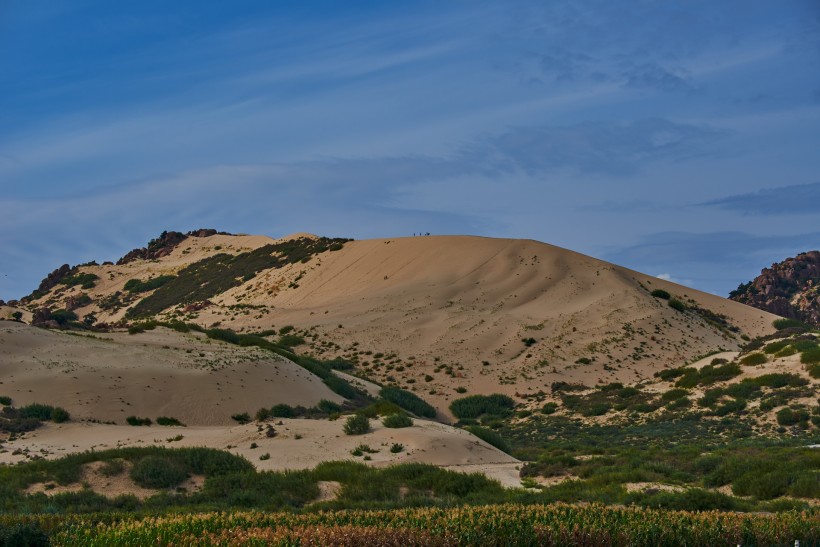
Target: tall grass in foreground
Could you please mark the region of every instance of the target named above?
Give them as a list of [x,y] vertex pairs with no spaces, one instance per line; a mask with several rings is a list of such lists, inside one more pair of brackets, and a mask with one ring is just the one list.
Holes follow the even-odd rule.
[[575,506],[563,504],[530,506],[507,504],[480,507],[405,509],[381,511],[341,511],[304,514],[247,512],[181,515],[96,525],[95,520],[71,520],[66,529],[53,538],[56,545],[98,546],[121,545],[485,545],[539,545],[632,546],[792,545],[798,539],[802,546],[820,545],[820,514],[815,512],[770,514],[668,511],[605,507],[597,505]]

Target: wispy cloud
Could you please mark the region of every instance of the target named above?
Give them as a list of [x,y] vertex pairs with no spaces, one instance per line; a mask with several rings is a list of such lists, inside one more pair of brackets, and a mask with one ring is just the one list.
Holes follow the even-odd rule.
[[735,195],[702,203],[701,206],[713,206],[721,209],[733,211],[746,215],[809,215],[816,216],[820,221],[820,183],[810,183],[812,184],[793,185],[763,189],[755,192]]

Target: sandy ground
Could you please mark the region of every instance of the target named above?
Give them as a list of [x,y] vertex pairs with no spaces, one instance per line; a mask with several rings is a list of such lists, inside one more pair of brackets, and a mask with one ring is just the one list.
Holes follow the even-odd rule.
[[[415,420],[413,427],[398,429],[385,428],[378,420],[371,420],[372,431],[364,435],[349,436],[343,433],[344,418],[335,421],[298,419],[285,419],[268,422],[278,433],[272,439],[266,436],[266,425],[252,424],[230,427],[208,426],[186,427],[140,427],[82,423],[48,424],[13,441],[3,443],[4,452],[0,452],[0,464],[11,464],[37,457],[52,459],[72,453],[132,446],[153,446],[182,447],[201,446],[227,450],[248,459],[260,470],[310,469],[324,461],[354,460],[378,466],[410,462],[427,463],[462,472],[482,472],[506,486],[520,486],[518,471],[522,463],[463,430],[427,420]],[[350,455],[362,443],[379,452],[369,454],[371,461]],[[389,451],[394,443],[403,444],[403,450],[395,454]],[[270,459],[259,459],[263,454],[270,454]]]
[[163,328],[135,335],[124,333],[100,334],[93,337],[40,329],[13,322],[0,322],[0,395],[11,396],[16,406],[37,402],[64,407],[76,419],[90,419],[121,424],[131,415],[155,419],[160,416],[173,417],[188,425],[228,425],[234,423],[230,415],[245,412],[252,414],[258,409],[280,403],[311,406],[323,399],[341,402],[342,398],[331,391],[319,379],[294,363],[265,351],[253,348],[244,348],[208,339],[197,333],[182,334]]

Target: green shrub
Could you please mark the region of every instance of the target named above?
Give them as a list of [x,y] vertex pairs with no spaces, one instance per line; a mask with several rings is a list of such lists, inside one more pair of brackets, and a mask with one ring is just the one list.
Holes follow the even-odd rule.
[[815,364],[820,363],[820,348],[814,348],[803,352],[801,355],[801,363],[806,364]]
[[515,405],[513,399],[508,396],[501,394],[493,394],[491,395],[474,395],[459,399],[452,402],[449,407],[454,416],[460,419],[474,419],[486,414],[501,416],[508,415]]
[[324,413],[331,414],[340,412],[342,408],[339,404],[322,398],[316,406],[318,410]]
[[64,310],[61,309],[51,312],[51,319],[55,321],[62,326],[67,324],[72,321],[76,321],[78,318],[77,314],[72,311]]
[[380,416],[385,416],[402,413],[404,412],[402,408],[394,403],[384,400],[380,400],[358,410],[357,412],[366,416],[369,418],[376,418]]
[[72,287],[78,285],[85,289],[89,289],[94,287],[95,283],[99,278],[97,275],[90,273],[83,273],[77,272],[75,274],[65,277],[58,282],[68,287]]
[[764,353],[752,353],[747,355],[740,360],[741,364],[748,366],[751,366],[765,364],[768,360]]
[[124,286],[124,289],[132,294],[146,292],[160,287],[175,278],[177,276],[169,275],[162,275],[157,277],[142,281],[138,279],[131,279],[126,282]]
[[745,378],[742,382],[775,389],[785,387],[800,387],[808,385],[809,381],[796,374],[788,373],[771,373],[752,378]]
[[59,423],[67,421],[70,417],[67,411],[61,408],[43,404],[35,403],[16,409],[20,418],[31,418],[43,421],[52,421]]
[[35,523],[31,522],[22,522],[11,525],[0,524],[0,547],[47,547],[51,544],[47,533]]
[[673,401],[687,396],[688,390],[680,388],[674,388],[662,394],[661,400],[665,402]]
[[735,495],[742,496],[753,496],[758,499],[763,500],[773,499],[782,496],[787,492],[791,482],[791,477],[787,472],[780,470],[766,472],[755,472],[744,474],[732,483],[732,491]]
[[776,358],[780,358],[787,357],[793,355],[797,353],[797,349],[790,345],[779,351],[774,355]]
[[152,422],[149,418],[139,418],[133,415],[127,417],[126,420],[127,423],[132,426],[150,426]]
[[506,453],[510,452],[509,446],[500,434],[490,429],[479,426],[467,426],[465,429],[477,437],[498,449]]
[[820,379],[820,363],[814,363],[816,364],[811,364],[806,367],[808,372],[811,377],[816,379]]
[[586,407],[581,410],[581,415],[588,417],[600,416],[605,414],[610,411],[612,407],[609,403],[603,402],[595,402]]
[[664,290],[660,289],[655,289],[650,293],[652,297],[658,298],[666,300],[670,300],[671,296],[672,295],[668,292]]
[[231,418],[240,424],[245,424],[250,423],[251,419],[250,415],[246,412],[246,413],[235,414],[231,416]]
[[266,408],[259,408],[255,414],[254,419],[261,422],[266,420],[270,418],[270,410]]
[[554,402],[549,402],[545,403],[541,410],[542,413],[548,415],[552,414],[556,412],[558,407],[558,404]]
[[795,319],[786,318],[782,318],[773,321],[774,328],[778,330],[782,330],[791,328],[795,328],[807,330],[810,330],[810,327],[804,323]]
[[405,410],[410,412],[418,416],[429,418],[433,418],[437,415],[435,408],[411,392],[395,387],[388,387],[381,388],[379,393],[380,397],[397,405]]
[[70,417],[69,413],[64,409],[60,407],[56,407],[52,409],[50,417],[51,421],[55,423],[62,423],[68,421]]
[[12,400],[10,397],[6,396],[0,396],[0,405],[5,406],[9,406],[12,404]]
[[362,414],[355,414],[355,415],[348,417],[343,428],[346,435],[358,435],[368,433],[370,430],[370,423],[368,418]]
[[776,413],[776,418],[779,425],[784,426],[807,424],[809,417],[809,413],[802,409],[797,409],[789,407],[785,407]]
[[161,416],[156,419],[156,423],[161,426],[185,426],[178,419],[171,417]]
[[789,340],[779,340],[781,341],[772,342],[766,345],[763,349],[766,354],[775,354],[783,349],[789,345]]
[[292,418],[296,416],[296,413],[293,407],[287,404],[277,404],[271,408],[269,413],[270,417],[279,418]]
[[130,472],[130,476],[135,483],[145,488],[150,488],[157,489],[174,487],[178,485],[188,478],[188,473],[185,468],[179,462],[174,459],[157,456],[146,456],[135,463]]
[[383,426],[390,428],[403,428],[410,427],[414,424],[411,418],[405,414],[401,413],[402,414],[393,414],[386,417],[382,420]]
[[685,312],[687,308],[686,309],[686,305],[682,302],[676,299],[673,298],[667,301],[669,306],[677,311],[681,312]]
[[390,448],[390,452],[396,454],[394,453],[399,453],[403,451],[405,446],[399,443],[393,443]]

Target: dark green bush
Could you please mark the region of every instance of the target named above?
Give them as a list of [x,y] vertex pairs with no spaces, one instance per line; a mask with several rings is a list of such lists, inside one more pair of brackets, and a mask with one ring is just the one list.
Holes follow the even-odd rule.
[[650,293],[652,297],[668,300],[671,298],[671,294],[668,292],[664,290],[660,289],[655,289],[657,290],[654,290]]
[[56,407],[52,409],[50,417],[51,421],[55,423],[62,423],[68,421],[70,417],[69,413],[64,409],[60,407]]
[[687,308],[686,309],[686,305],[682,302],[676,299],[673,298],[667,301],[669,306],[677,311],[681,312],[685,312]]
[[785,495],[789,488],[792,479],[789,473],[782,470],[775,470],[777,471],[748,473],[735,480],[732,484],[732,491],[735,495],[742,496],[753,496],[758,499],[763,500],[767,500],[776,498]]
[[151,488],[158,489],[175,487],[187,479],[189,475],[184,466],[174,459],[158,456],[146,456],[135,463],[130,472],[130,476],[135,483],[145,488]]
[[358,435],[368,433],[370,430],[370,423],[368,418],[362,414],[355,414],[355,415],[348,417],[343,428],[346,435]]
[[20,523],[11,525],[0,524],[0,547],[48,547],[50,543],[48,535],[37,524],[31,523]]
[[752,378],[746,378],[741,382],[760,386],[769,387],[775,389],[785,387],[800,387],[808,385],[809,381],[795,374],[789,373],[771,373]]
[[161,426],[185,426],[178,419],[171,417],[161,416],[156,419],[156,423]]
[[795,319],[786,318],[782,318],[773,321],[773,325],[778,331],[791,328],[796,328],[806,330],[810,330],[810,327],[804,323]]
[[429,418],[434,418],[436,415],[436,409],[413,393],[396,387],[392,387],[388,386],[381,389],[379,393],[380,397],[390,402],[394,403],[405,410],[410,412],[418,416]]
[[241,413],[232,415],[231,417],[232,419],[240,424],[245,424],[250,423],[251,419],[250,415],[246,412],[245,413]]
[[558,407],[558,404],[554,402],[549,402],[545,403],[541,410],[542,413],[547,415],[552,414],[556,412]]
[[32,403],[16,410],[21,418],[33,418],[42,421],[52,421],[59,423],[67,421],[70,417],[67,411],[61,408],[37,403]]
[[673,401],[687,396],[688,390],[680,388],[674,388],[662,394],[661,400],[665,402]]
[[67,324],[72,321],[75,321],[79,318],[75,312],[62,309],[51,311],[51,319],[55,321],[62,326]]
[[765,364],[768,360],[764,353],[752,353],[743,357],[740,361],[742,365],[751,366]]
[[89,289],[94,287],[95,283],[99,278],[96,274],[88,273],[82,273],[78,272],[61,279],[58,283],[71,287],[78,285],[85,289]]
[[127,423],[132,426],[150,426],[152,422],[149,418],[139,418],[135,416],[129,416],[125,419]]
[[767,354],[775,354],[783,349],[789,345],[789,340],[781,340],[774,342],[770,343],[763,347],[763,351]]
[[149,291],[160,287],[166,283],[174,279],[177,276],[169,275],[162,275],[157,277],[142,281],[138,279],[131,279],[125,283],[124,288],[127,291],[131,293],[140,293]]
[[6,396],[0,396],[0,405],[5,406],[9,406],[12,404],[12,400],[10,397]]
[[501,416],[508,415],[515,406],[513,399],[508,396],[501,394],[493,394],[491,395],[474,395],[459,399],[452,402],[449,407],[454,416],[460,419],[474,419],[486,414]]
[[809,418],[809,414],[806,410],[786,407],[776,413],[776,418],[779,425],[784,426],[807,424]]
[[809,365],[814,364],[820,363],[820,348],[814,348],[804,351],[801,355],[801,363]]
[[287,404],[277,404],[272,407],[269,412],[270,417],[279,418],[292,418],[296,416],[296,414],[293,407]]
[[331,414],[341,412],[342,408],[339,404],[322,398],[316,406],[318,410],[324,413]]
[[383,425],[388,428],[403,428],[410,427],[414,424],[411,418],[405,414],[401,413],[402,414],[395,414],[389,415],[382,420]]
[[498,449],[506,453],[510,453],[510,447],[500,434],[490,429],[478,426],[467,426],[465,429],[477,437]]

